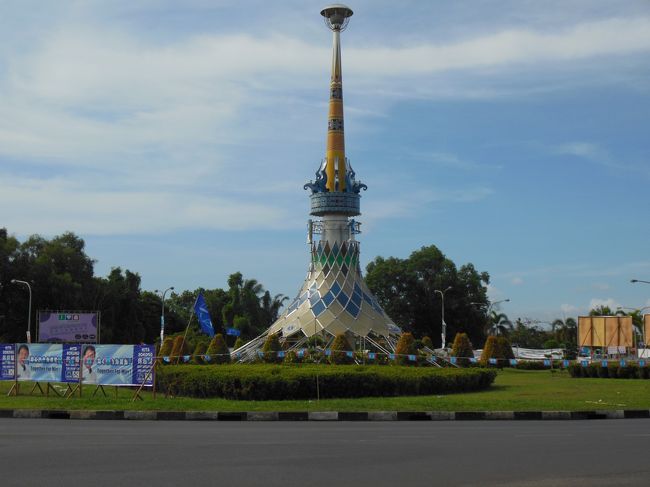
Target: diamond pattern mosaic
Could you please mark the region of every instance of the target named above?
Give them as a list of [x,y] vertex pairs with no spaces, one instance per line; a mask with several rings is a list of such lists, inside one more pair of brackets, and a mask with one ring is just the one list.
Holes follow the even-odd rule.
[[348,331],[361,336],[371,333],[387,337],[391,334],[400,333],[399,329],[385,313],[372,293],[364,282],[359,262],[359,242],[352,240],[331,245],[326,241],[314,242],[311,247],[311,263],[309,273],[298,295],[288,306],[285,311],[270,329],[269,333],[281,332],[285,338],[297,333],[303,333],[308,336],[325,331],[333,335]]

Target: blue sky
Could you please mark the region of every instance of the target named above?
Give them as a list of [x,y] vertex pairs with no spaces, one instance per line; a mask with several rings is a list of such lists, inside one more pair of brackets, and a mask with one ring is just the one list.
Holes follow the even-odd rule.
[[[225,287],[228,274],[239,271],[262,282],[272,292],[294,296],[307,270],[306,224],[309,198],[301,185],[312,178],[324,153],[331,39],[318,13],[325,4],[312,1],[0,1],[0,223],[21,239],[34,232],[51,236],[70,229],[83,238],[101,276],[117,265],[141,273],[145,290],[175,285],[177,289]],[[581,314],[595,305],[650,306],[650,285],[629,284],[631,278],[650,280],[648,184],[650,180],[650,4],[646,1],[409,1],[359,0],[349,5],[356,12],[342,37],[347,154],[359,178],[370,187],[362,199],[362,254],[366,264],[377,255],[404,257],[421,246],[435,244],[459,265],[469,261],[492,276],[491,299],[511,299],[501,309],[510,316],[544,320]]]

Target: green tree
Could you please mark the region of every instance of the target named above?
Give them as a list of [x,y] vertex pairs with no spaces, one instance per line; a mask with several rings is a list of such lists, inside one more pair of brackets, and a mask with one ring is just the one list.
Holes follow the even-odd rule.
[[432,245],[415,251],[406,259],[377,257],[367,267],[366,282],[388,315],[406,331],[421,336],[425,335],[437,337],[441,336],[441,298],[434,290],[442,290],[451,286],[451,290],[445,294],[445,320],[447,324],[447,333],[451,335],[461,331],[468,333],[472,340],[479,340],[483,338],[486,319],[485,315],[481,312],[480,305],[488,306],[487,291],[490,276],[485,272],[478,272],[470,262],[459,268],[436,247]]
[[513,325],[505,313],[500,313],[497,311],[491,311],[489,315],[488,326],[487,330],[488,334],[492,334],[508,336],[513,330]]
[[205,341],[201,341],[197,343],[192,356],[192,360],[194,364],[202,365],[206,363],[205,359],[205,355],[207,350],[207,345]]
[[451,356],[456,358],[458,365],[463,366],[467,366],[470,362],[470,358],[474,358],[473,348],[468,336],[466,333],[457,333],[454,339],[452,347]]
[[159,351],[158,355],[160,358],[165,357],[169,357],[172,353],[173,348],[174,340],[172,337],[166,336],[168,337],[165,337],[162,345]]
[[280,357],[278,357],[278,352],[282,350],[278,335],[276,334],[272,334],[267,337],[264,343],[262,349],[263,355],[263,360],[268,363],[280,363],[283,359]]
[[415,339],[411,333],[406,332],[401,335],[396,345],[395,354],[396,352],[396,360],[398,364],[405,365],[415,365],[418,363],[409,360],[408,355],[417,355],[417,349]]
[[210,357],[210,363],[215,364],[222,364],[230,362],[230,353],[222,334],[216,334],[212,339],[207,349],[207,353]]
[[600,305],[590,310],[589,315],[590,316],[614,316],[615,314],[611,309],[609,306],[604,305]]
[[509,366],[509,359],[515,358],[510,343],[506,337],[500,336],[489,336],[486,341],[481,356],[480,363],[485,366],[489,364],[489,359],[496,359],[498,367]]
[[171,354],[171,363],[175,364],[184,363],[183,357],[191,354],[190,348],[189,344],[183,335],[179,335],[174,338],[173,343]]
[[354,363],[354,358],[349,355],[353,350],[345,334],[341,333],[336,336],[330,347],[330,352],[331,354],[329,360],[331,364],[350,364]]

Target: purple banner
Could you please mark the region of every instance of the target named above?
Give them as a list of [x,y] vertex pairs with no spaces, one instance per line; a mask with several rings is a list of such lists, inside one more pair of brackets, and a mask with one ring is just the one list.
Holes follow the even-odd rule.
[[96,313],[81,313],[39,312],[39,334],[38,341],[49,343],[96,343],[98,331],[98,317]]

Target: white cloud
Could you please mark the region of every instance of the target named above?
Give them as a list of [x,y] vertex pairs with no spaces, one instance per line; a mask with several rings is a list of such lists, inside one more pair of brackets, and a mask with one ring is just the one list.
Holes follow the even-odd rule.
[[348,55],[352,60],[353,69],[362,73],[378,75],[396,76],[437,72],[458,69],[484,69],[521,63],[526,64],[578,60],[597,56],[632,53],[650,49],[650,18],[610,19],[579,24],[555,33],[543,33],[525,30],[506,30],[476,38],[445,45],[424,44],[419,46],[403,48],[350,49]]
[[2,217],[3,224],[18,234],[30,234],[37,228],[39,233],[54,234],[70,230],[86,235],[163,233],[172,230],[194,228],[229,230],[244,230],[254,228],[283,228],[289,219],[281,208],[211,196],[185,194],[172,191],[142,190],[101,190],[59,178],[48,180],[8,180],[3,177],[3,189],[0,193],[0,208],[4,209]]
[[514,277],[511,281],[513,285],[514,285],[518,286],[523,284],[524,282],[524,280],[520,277]]
[[560,145],[554,149],[554,153],[574,156],[580,158],[581,160],[601,166],[619,170],[621,174],[627,174],[627,172],[636,172],[644,175],[650,177],[650,169],[648,168],[647,161],[644,161],[640,164],[632,164],[627,161],[621,161],[611,155],[602,147],[597,144],[588,142],[581,141],[579,142],[572,142]]
[[[243,186],[259,187],[261,194],[282,186],[280,180],[293,170],[287,161],[290,141],[313,142],[316,133],[305,119],[316,111],[324,120],[323,107],[313,102],[312,89],[325,93],[330,46],[282,34],[256,35],[244,32],[230,35],[206,34],[178,37],[162,42],[143,37],[137,30],[119,30],[97,18],[55,19],[22,51],[11,51],[5,44],[0,53],[0,159],[21,162],[3,165],[0,219],[14,231],[53,233],[69,228],[88,234],[145,232],[194,226],[226,229],[278,224],[290,209],[282,200],[269,205]],[[604,56],[626,56],[650,50],[650,18],[640,17],[587,22],[553,32],[511,29],[445,43],[421,43],[396,47],[384,45],[345,48],[344,63],[357,104],[348,112],[361,126],[363,118],[384,116],[388,105],[404,97],[437,96],[492,96],[481,80],[486,78],[510,81],[510,69],[549,70],[569,61],[592,59],[599,64]],[[493,189],[485,185],[412,190],[398,203],[372,203],[368,210],[383,218],[416,214],[419,208],[438,202],[473,203],[493,195]],[[476,164],[442,151],[431,156],[439,164],[464,166]],[[19,212],[9,212],[17,197],[24,202]],[[248,151],[261,146],[264,157],[251,157]],[[280,164],[286,169],[281,177],[272,168]]]

